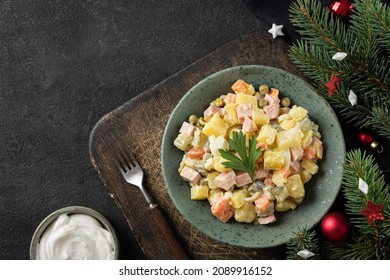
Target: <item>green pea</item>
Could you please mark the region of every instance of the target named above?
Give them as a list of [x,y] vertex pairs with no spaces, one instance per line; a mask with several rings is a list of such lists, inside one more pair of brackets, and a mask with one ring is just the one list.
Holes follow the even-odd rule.
[[193,115],[189,116],[189,123],[194,124],[196,124],[198,120],[197,116]]
[[287,97],[283,97],[281,101],[281,105],[284,107],[289,107],[291,103],[290,99]]
[[269,92],[269,87],[266,85],[261,85],[259,88],[259,92],[262,94],[268,94]]
[[263,99],[265,98],[260,98],[258,101],[258,107],[261,108],[262,108],[268,104],[267,100]]
[[216,99],[214,103],[215,103],[215,106],[219,107],[223,107],[224,106],[224,102],[222,98],[220,98],[220,97]]

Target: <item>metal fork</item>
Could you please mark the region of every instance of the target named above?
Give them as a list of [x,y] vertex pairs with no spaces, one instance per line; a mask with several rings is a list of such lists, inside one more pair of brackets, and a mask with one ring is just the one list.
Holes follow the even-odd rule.
[[[166,218],[162,209],[154,202],[144,187],[143,182],[144,172],[133,154],[127,150],[123,144],[117,140],[121,137],[116,137],[117,144],[115,147],[108,142],[103,142],[110,155],[110,157],[114,159],[115,164],[120,171],[126,181],[140,189],[146,201],[149,206],[149,210],[143,209],[136,209],[140,212],[141,218],[137,216],[132,217],[131,224],[131,228],[138,229],[138,232],[134,235],[141,247],[142,248],[149,248],[149,250],[156,251],[153,256],[157,259],[189,259],[190,257],[181,242],[181,241]],[[144,238],[143,232],[139,230],[141,228],[145,227],[145,220],[141,217],[147,217],[147,224],[146,228],[151,228],[156,233]],[[156,248],[156,244],[158,244],[158,251]],[[148,211],[146,214],[144,210]]]
[[154,203],[153,200],[146,190],[143,184],[144,171],[140,166],[134,155],[123,151],[119,153],[119,159],[117,159],[117,165],[120,171],[127,182],[139,188],[141,191],[145,199],[148,204],[150,209],[157,207],[157,204]]

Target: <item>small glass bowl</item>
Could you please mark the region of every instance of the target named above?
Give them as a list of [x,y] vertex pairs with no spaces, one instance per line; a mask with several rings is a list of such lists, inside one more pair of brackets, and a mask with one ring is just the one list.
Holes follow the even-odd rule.
[[62,214],[83,214],[88,215],[98,220],[104,228],[112,234],[114,243],[114,258],[116,261],[119,257],[119,243],[118,238],[114,229],[107,219],[101,214],[93,209],[81,206],[68,206],[55,211],[49,215],[39,224],[34,233],[30,245],[30,260],[37,260],[37,253],[40,240],[42,235],[45,231],[51,224],[54,221]]

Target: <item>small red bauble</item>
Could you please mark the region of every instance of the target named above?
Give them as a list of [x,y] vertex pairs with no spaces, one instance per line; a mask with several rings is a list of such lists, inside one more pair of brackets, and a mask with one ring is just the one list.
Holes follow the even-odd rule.
[[333,242],[340,242],[345,241],[348,237],[350,229],[350,225],[348,220],[346,216],[344,214],[337,212],[333,212],[328,214],[322,219],[321,224],[321,232],[325,239],[326,239]]
[[354,8],[354,5],[351,3],[354,1],[346,0],[331,0],[328,7],[332,13],[339,17],[343,20],[347,20],[352,13]]
[[370,146],[373,141],[373,136],[367,133],[363,132],[362,132],[358,134],[359,140],[361,144],[361,145],[366,146]]

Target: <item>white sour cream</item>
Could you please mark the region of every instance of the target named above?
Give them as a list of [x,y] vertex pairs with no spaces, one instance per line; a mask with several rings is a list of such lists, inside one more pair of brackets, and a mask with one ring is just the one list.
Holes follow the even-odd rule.
[[88,215],[82,214],[62,214],[54,221],[53,221],[43,234],[38,245],[37,255],[37,259],[48,260],[103,260],[114,259],[114,242],[112,234],[108,231],[94,218]]

